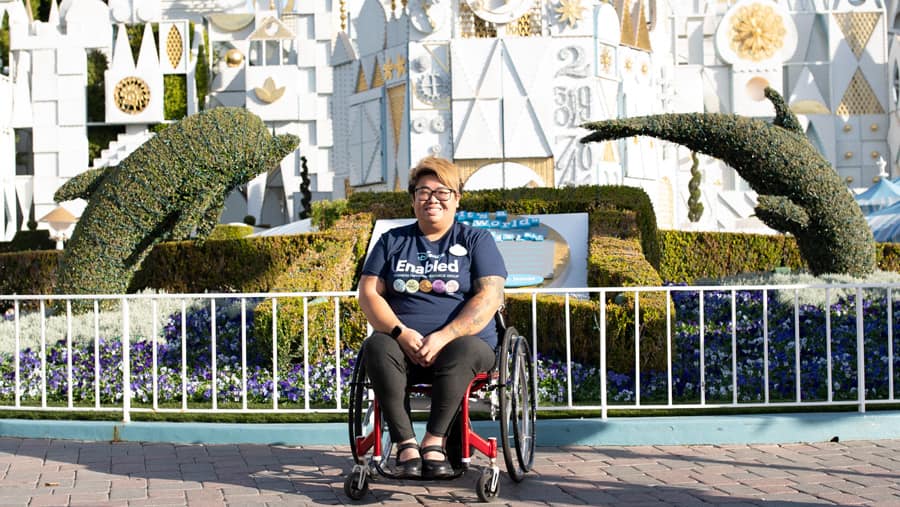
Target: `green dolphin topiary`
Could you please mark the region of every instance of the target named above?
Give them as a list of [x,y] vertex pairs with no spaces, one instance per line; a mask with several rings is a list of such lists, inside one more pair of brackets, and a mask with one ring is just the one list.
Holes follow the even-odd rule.
[[582,143],[594,142],[643,135],[670,141],[720,159],[735,169],[759,195],[756,216],[771,228],[795,235],[802,256],[813,274],[837,273],[866,276],[876,269],[876,254],[874,238],[861,211],[846,186],[831,165],[807,139],[799,122],[776,91],[767,87],[766,96],[775,106],[776,115],[773,123],[735,115],[705,113],[667,114],[594,122],[582,125],[594,132],[581,139]]
[[59,202],[79,198],[89,200],[63,255],[57,294],[91,294],[124,293],[134,273],[152,247],[160,241],[185,239],[195,232],[201,238],[209,234],[217,221],[229,192],[259,174],[272,169],[298,146],[300,140],[294,135],[273,136],[257,116],[241,108],[215,108],[186,118],[170,126],[144,144],[115,167],[87,171],[64,184],[53,197]]

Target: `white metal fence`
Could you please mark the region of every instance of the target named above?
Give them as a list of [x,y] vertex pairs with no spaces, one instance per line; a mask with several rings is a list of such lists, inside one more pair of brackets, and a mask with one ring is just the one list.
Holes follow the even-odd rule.
[[[868,404],[897,403],[895,387],[898,364],[894,328],[900,326],[895,315],[897,285],[851,285],[686,286],[554,289],[511,289],[506,292],[530,297],[530,322],[511,322],[532,341],[540,410],[599,410],[605,418],[610,407],[632,409],[854,405],[864,412]],[[133,412],[343,412],[346,408],[346,385],[356,353],[345,344],[358,344],[365,333],[360,313],[353,313],[355,291],[240,294],[185,294],[104,296],[0,296],[9,307],[0,326],[0,410],[117,411],[128,421]],[[263,307],[271,329],[271,345],[259,351],[260,330],[253,326]],[[581,305],[580,315],[591,314],[590,337],[576,334],[572,305]],[[291,326],[296,353],[283,365],[287,337],[278,335]],[[636,326],[611,326],[611,310],[621,322],[623,310]],[[552,320],[564,320],[564,336],[549,336]],[[350,319],[354,325],[346,336],[342,328]],[[616,365],[609,360],[611,350],[618,350]]]

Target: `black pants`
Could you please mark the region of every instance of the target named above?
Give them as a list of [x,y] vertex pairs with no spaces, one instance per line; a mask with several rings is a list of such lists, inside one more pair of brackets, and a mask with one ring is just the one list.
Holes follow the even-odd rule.
[[477,373],[488,371],[494,366],[495,354],[488,344],[476,336],[461,337],[450,342],[441,350],[431,366],[424,368],[411,362],[405,355],[398,343],[390,336],[376,331],[366,340],[365,347],[366,370],[389,427],[391,437],[394,442],[400,442],[415,437],[408,410],[409,398],[406,389],[407,385],[418,383],[432,383],[431,408],[426,431],[437,436],[446,436],[453,418],[461,403],[467,387]]

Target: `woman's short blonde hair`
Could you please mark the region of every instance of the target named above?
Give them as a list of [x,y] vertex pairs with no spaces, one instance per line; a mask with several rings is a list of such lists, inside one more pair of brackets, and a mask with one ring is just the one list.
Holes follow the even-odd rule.
[[421,159],[411,171],[409,177],[408,192],[413,195],[418,182],[423,176],[432,175],[438,179],[443,185],[461,194],[462,190],[462,183],[459,169],[455,164],[448,160],[440,157],[429,156]]

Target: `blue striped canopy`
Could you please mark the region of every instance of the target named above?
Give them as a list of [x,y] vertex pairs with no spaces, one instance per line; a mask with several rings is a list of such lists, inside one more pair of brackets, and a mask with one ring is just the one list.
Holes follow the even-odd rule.
[[882,178],[877,182],[863,192],[854,197],[865,215],[869,215],[894,204],[900,201],[900,184],[891,182],[888,178]]
[[881,242],[900,242],[900,202],[897,203],[870,214],[865,217],[872,231],[876,241]]

